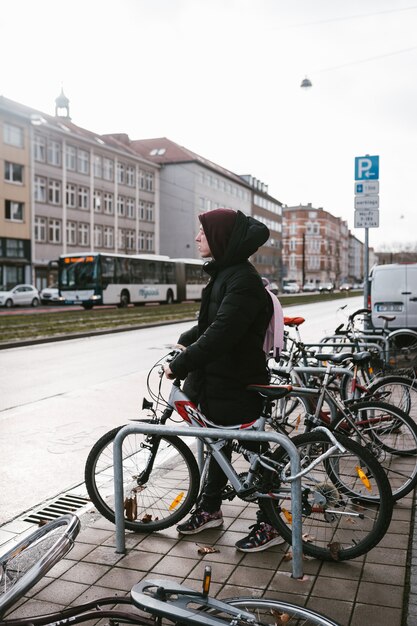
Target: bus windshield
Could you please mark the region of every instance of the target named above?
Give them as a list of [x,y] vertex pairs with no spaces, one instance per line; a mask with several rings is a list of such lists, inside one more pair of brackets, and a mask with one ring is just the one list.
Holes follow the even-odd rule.
[[59,284],[59,289],[93,289],[97,286],[98,270],[98,257],[89,256],[83,257],[65,257],[60,259]]

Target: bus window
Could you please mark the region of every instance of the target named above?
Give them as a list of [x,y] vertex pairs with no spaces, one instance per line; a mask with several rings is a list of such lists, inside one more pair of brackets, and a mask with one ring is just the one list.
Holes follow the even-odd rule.
[[102,288],[104,289],[110,284],[115,282],[115,259],[111,257],[104,257],[103,255],[101,264],[102,278]]

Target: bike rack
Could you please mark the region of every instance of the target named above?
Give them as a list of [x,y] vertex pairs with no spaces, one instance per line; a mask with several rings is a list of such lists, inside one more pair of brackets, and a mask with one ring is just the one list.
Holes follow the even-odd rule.
[[[125,541],[124,502],[123,483],[122,446],[126,436],[132,433],[137,433],[159,435],[171,435],[195,437],[199,440],[207,438],[214,439],[226,439],[244,441],[271,442],[281,445],[288,453],[290,458],[291,476],[297,476],[301,470],[299,454],[295,445],[287,436],[277,433],[233,431],[223,429],[211,428],[204,433],[201,428],[193,427],[182,428],[148,424],[144,423],[124,426],[116,435],[113,446],[114,472],[114,484],[116,539],[116,553],[126,554]],[[303,578],[302,533],[301,477],[291,479],[292,519],[292,577],[298,579]]]

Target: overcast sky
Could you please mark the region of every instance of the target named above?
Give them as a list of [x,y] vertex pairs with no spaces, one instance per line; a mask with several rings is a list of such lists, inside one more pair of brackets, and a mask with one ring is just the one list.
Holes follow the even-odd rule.
[[[269,185],[269,193],[287,205],[311,203],[347,220],[355,235],[363,241],[364,229],[354,230],[354,157],[368,154],[380,156],[380,229],[369,229],[369,245],[397,242],[417,242],[417,79],[417,3],[412,0],[207,0],[1,0],[0,47],[2,62],[0,94],[51,114],[62,84],[69,99],[72,122],[97,133],[126,132],[133,139],[165,136],[236,173],[251,174]],[[299,87],[306,75],[314,85],[308,91]]]

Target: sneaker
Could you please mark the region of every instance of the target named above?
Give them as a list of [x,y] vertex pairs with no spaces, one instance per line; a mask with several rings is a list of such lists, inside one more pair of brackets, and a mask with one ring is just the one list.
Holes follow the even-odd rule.
[[256,552],[265,550],[275,545],[279,545],[287,542],[281,536],[276,529],[269,524],[264,522],[260,522],[249,527],[252,529],[248,536],[236,542],[235,547],[242,552]]
[[197,508],[187,521],[177,526],[177,531],[182,534],[189,535],[198,533],[204,529],[222,526],[223,522],[222,512],[220,510],[212,513],[203,510],[199,508]]

